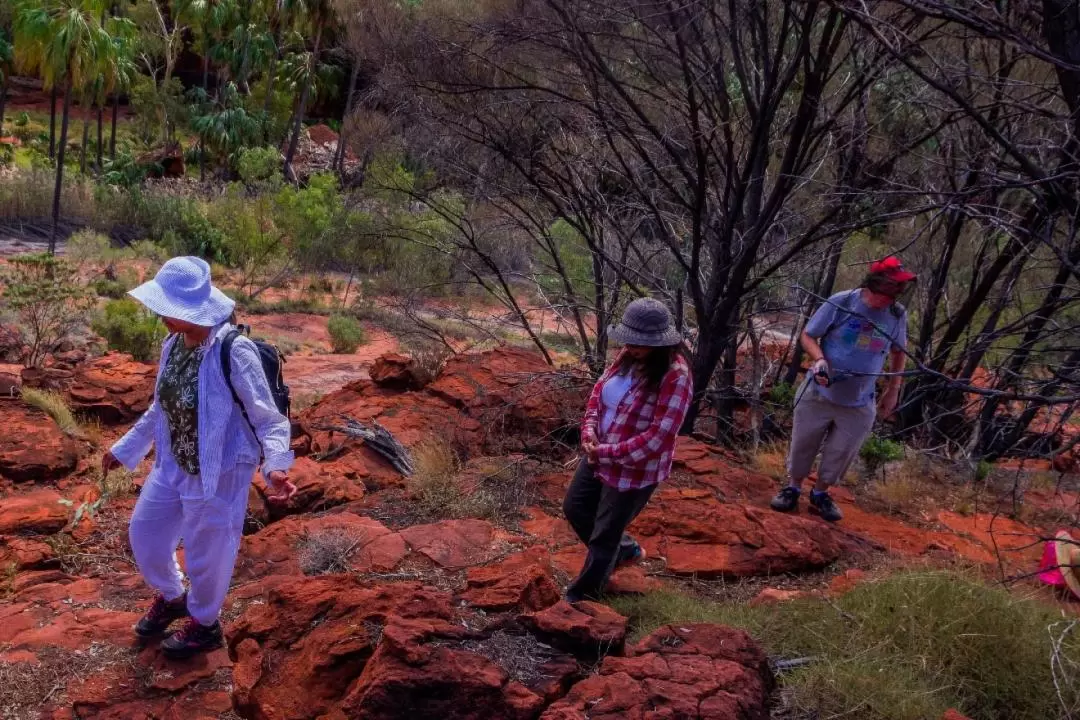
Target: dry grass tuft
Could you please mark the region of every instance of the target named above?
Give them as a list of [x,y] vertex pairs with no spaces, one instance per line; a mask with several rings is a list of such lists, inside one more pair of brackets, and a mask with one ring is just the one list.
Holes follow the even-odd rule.
[[929,470],[924,461],[917,457],[909,455],[902,460],[881,479],[871,480],[867,487],[867,496],[871,503],[890,513],[899,514],[914,514],[930,499],[930,490],[928,486]]
[[545,664],[561,654],[550,646],[541,642],[530,634],[514,635],[500,630],[493,633],[487,638],[462,642],[462,649],[481,655],[505,670],[511,679],[521,683],[528,687],[546,678],[543,668]]
[[787,478],[787,469],[786,465],[787,453],[786,445],[778,443],[763,444],[751,458],[751,465],[755,471],[772,478],[783,483]]
[[38,720],[44,707],[50,703],[60,706],[67,686],[71,681],[99,673],[111,666],[118,664],[133,665],[137,650],[100,643],[93,643],[88,649],[76,651],[50,647],[37,651],[37,662],[0,663],[0,717],[4,720]]
[[80,435],[80,426],[63,396],[57,392],[40,390],[33,388],[23,388],[21,396],[25,403],[42,411],[54,419],[61,431],[70,436]]
[[330,528],[303,535],[298,544],[300,570],[307,576],[350,572],[349,559],[354,550],[362,543],[363,538],[354,533],[338,528]]
[[413,448],[415,471],[408,483],[407,490],[416,503],[421,515],[434,519],[457,518],[480,518],[507,525],[513,522],[521,509],[535,500],[535,494],[520,460],[495,459],[479,461],[466,469],[449,445],[439,440],[430,440]]

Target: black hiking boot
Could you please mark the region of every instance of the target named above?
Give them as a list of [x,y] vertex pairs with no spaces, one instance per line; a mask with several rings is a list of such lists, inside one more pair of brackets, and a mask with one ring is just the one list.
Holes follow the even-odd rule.
[[798,488],[787,486],[782,489],[771,501],[770,506],[773,510],[780,512],[791,512],[797,509],[801,492]]
[[164,640],[161,644],[161,648],[170,658],[179,659],[188,658],[199,653],[217,649],[223,645],[224,639],[220,622],[216,622],[210,626],[202,625],[194,619],[190,619],[184,628]]
[[166,601],[163,595],[159,594],[148,611],[138,622],[135,627],[135,633],[141,638],[151,638],[163,634],[175,620],[188,617],[188,613],[185,594],[171,601]]
[[818,512],[823,519],[829,522],[836,522],[842,519],[843,515],[840,510],[831,497],[828,492],[819,493],[815,491],[810,494],[809,502],[811,506]]

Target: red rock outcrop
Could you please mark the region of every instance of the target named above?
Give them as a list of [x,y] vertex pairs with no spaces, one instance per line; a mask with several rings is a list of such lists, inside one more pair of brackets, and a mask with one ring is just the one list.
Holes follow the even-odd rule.
[[411,526],[401,530],[401,535],[412,550],[425,556],[441,568],[448,569],[460,569],[488,562],[494,558],[498,551],[493,545],[495,530],[490,522],[474,519],[452,519],[430,524]]
[[534,547],[493,564],[469,569],[467,573],[467,587],[460,597],[473,606],[495,612],[512,610],[535,611],[549,607],[559,601],[561,593],[553,578],[553,571],[549,551],[540,547]]
[[779,514],[763,508],[720,503],[711,491],[698,489],[678,490],[666,488],[659,491],[629,529],[652,556],[664,557],[669,572],[707,577],[768,575],[785,572],[796,572],[820,568],[836,560],[844,550],[855,543],[819,520]]
[[541,716],[541,720],[643,720],[647,718],[679,718],[691,720],[766,720],[769,716],[768,699],[775,682],[762,649],[743,631],[714,625],[665,626],[645,638],[624,657],[606,657],[598,673],[573,686],[566,698],[555,703]]
[[340,711],[340,704],[350,693],[354,681],[360,677],[380,642],[395,642],[399,648],[417,646],[426,634],[454,634],[462,629],[449,623],[453,616],[450,596],[411,582],[372,586],[355,576],[333,575],[314,578],[292,578],[279,583],[266,594],[265,603],[251,606],[226,634],[237,660],[234,675],[236,708],[246,717],[287,720],[314,717]]
[[[235,572],[237,579],[251,579],[274,575],[302,575],[302,556],[305,552],[322,554],[327,558],[336,554],[355,572],[387,572],[393,570],[407,553],[408,549],[401,535],[390,530],[377,521],[370,518],[349,513],[337,513],[320,516],[295,516],[273,523],[259,532],[244,537]],[[304,551],[304,545],[321,544],[326,549]]]
[[372,366],[369,374],[373,382],[380,387],[396,390],[420,390],[427,384],[423,375],[418,369],[412,357],[398,353],[387,353],[376,359]]
[[4,431],[0,434],[0,477],[17,482],[29,482],[58,479],[72,472],[87,449],[85,444],[65,434],[47,414],[18,400],[0,400],[0,424]]
[[157,369],[156,365],[134,361],[130,355],[114,352],[78,366],[67,388],[67,394],[74,409],[93,417],[108,425],[131,422],[138,418],[148,407],[152,400]]
[[[458,356],[449,360],[439,378],[422,390],[401,392],[382,387],[370,380],[357,381],[329,395],[298,419],[311,452],[323,452],[338,446],[343,438],[318,426],[339,423],[342,413],[362,422],[378,421],[407,447],[436,436],[466,451],[466,455],[503,454],[515,450],[543,451],[555,449],[551,439],[564,431],[574,431],[589,387],[548,366],[538,354],[514,348],[502,348],[482,353]],[[348,440],[332,463],[348,476],[373,479],[376,483],[401,484],[401,480],[384,459],[357,440]]]
[[68,522],[69,512],[67,507],[61,503],[61,496],[52,490],[38,490],[30,493],[5,497],[0,502],[0,535],[9,535],[52,534],[62,529]]
[[563,600],[556,604],[538,612],[522,615],[519,619],[523,626],[557,647],[578,657],[593,659],[611,653],[621,653],[626,637],[628,619],[603,604],[586,601],[579,602],[572,605]]
[[454,720],[533,720],[543,708],[544,699],[508,677],[507,672],[490,660],[477,654],[448,647],[416,643],[411,637],[402,642],[395,633],[384,631],[383,639],[355,685],[342,704],[342,717],[358,720],[395,720],[408,717]]

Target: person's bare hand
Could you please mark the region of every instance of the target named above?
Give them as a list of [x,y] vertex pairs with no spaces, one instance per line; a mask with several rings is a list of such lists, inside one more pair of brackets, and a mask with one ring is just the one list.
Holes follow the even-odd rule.
[[887,419],[892,416],[895,411],[898,404],[899,396],[899,388],[892,388],[886,390],[878,402],[878,416],[882,419]]
[[828,362],[823,358],[815,361],[810,367],[810,372],[816,382],[822,386],[827,386],[829,381],[828,376],[830,369]]
[[102,475],[105,476],[112,470],[121,466],[121,464],[111,452],[107,451],[103,455],[101,461],[101,467]]
[[295,484],[290,481],[286,472],[282,471],[272,471],[267,475],[268,487],[271,491],[267,498],[270,502],[280,504],[285,503],[295,495],[297,491]]

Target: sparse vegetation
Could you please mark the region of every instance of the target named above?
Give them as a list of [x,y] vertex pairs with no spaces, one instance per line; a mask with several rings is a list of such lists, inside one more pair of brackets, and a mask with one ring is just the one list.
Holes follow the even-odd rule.
[[859,454],[864,463],[868,474],[872,475],[886,464],[900,460],[904,457],[904,447],[902,443],[875,435],[871,435],[864,443]]
[[355,318],[344,315],[332,315],[328,321],[328,330],[331,340],[331,345],[334,353],[347,354],[355,352],[359,346],[366,342],[366,335],[360,324]]
[[[815,599],[796,600],[778,608],[716,603],[681,594],[661,593],[614,599],[615,608],[631,616],[638,637],[666,623],[712,622],[744,628],[762,642],[771,655],[782,658],[813,657],[812,663],[783,676],[782,705],[795,717],[857,717],[861,720],[923,720],[939,718],[951,706],[972,717],[1006,720],[1041,720],[1063,716],[1049,663],[1055,641],[1069,625],[1057,610],[1028,597],[985,585],[977,578],[953,572],[905,572],[880,580],[863,583],[834,602]],[[1070,667],[1080,661],[1080,636],[1065,634],[1061,647],[1062,663]],[[1080,688],[1068,682],[1061,689],[1063,702],[1073,713],[1080,704]]]
[[298,543],[298,560],[301,571],[308,576],[322,574],[343,573],[350,571],[349,559],[354,550],[361,544],[362,538],[353,533],[341,528],[331,528],[305,534]]
[[14,313],[18,320],[16,327],[29,351],[23,363],[28,367],[37,367],[84,323],[86,314],[94,299],[79,282],[74,268],[65,261],[49,255],[20,255],[9,259],[10,269],[4,276],[3,298],[7,309]]
[[80,434],[80,426],[62,394],[52,391],[42,390],[34,388],[24,388],[21,395],[24,402],[44,412],[52,418],[60,429],[66,434],[73,436]]
[[158,357],[161,344],[167,335],[167,331],[162,323],[147,311],[135,300],[126,298],[108,301],[91,325],[94,331],[105,339],[110,349],[131,354],[134,359],[144,362],[152,361]]

